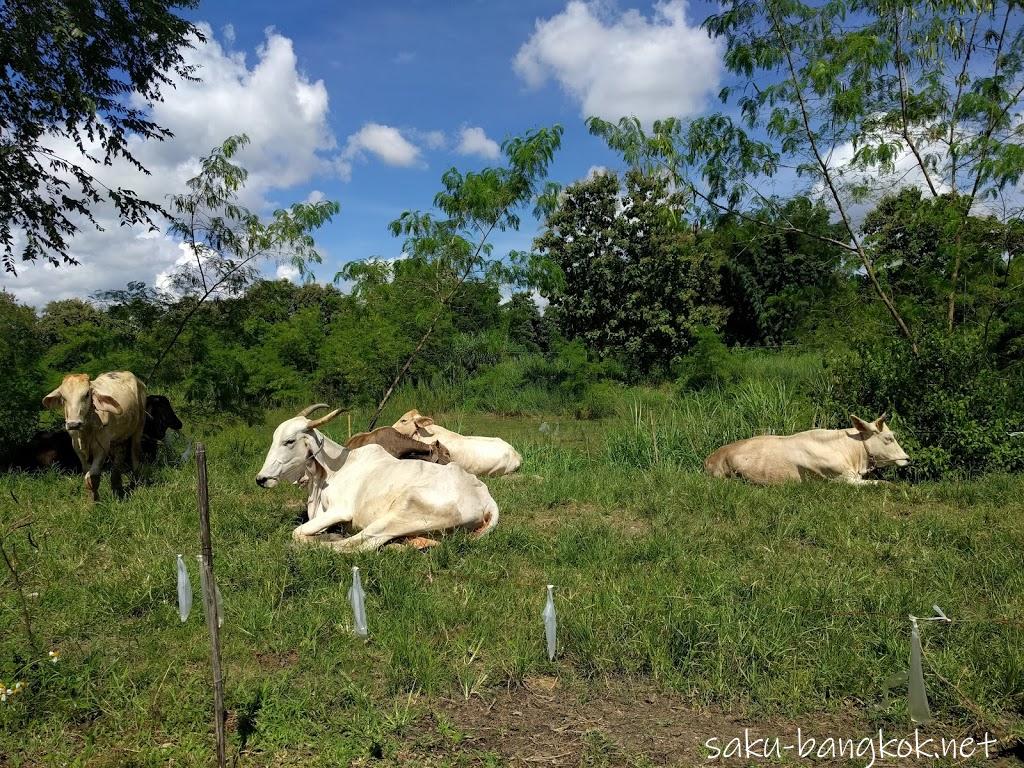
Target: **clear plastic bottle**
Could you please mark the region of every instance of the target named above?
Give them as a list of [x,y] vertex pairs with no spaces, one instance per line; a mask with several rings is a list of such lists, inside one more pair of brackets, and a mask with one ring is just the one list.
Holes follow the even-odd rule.
[[365,609],[365,595],[361,583],[360,571],[357,565],[352,567],[353,578],[352,585],[348,592],[348,598],[353,610],[353,629],[356,635],[364,638],[368,637],[368,633]]
[[930,711],[925,688],[922,664],[922,650],[920,636],[916,617],[911,617],[912,630],[911,639],[911,650],[909,676],[909,709],[911,720],[917,724],[928,723],[931,719]]
[[192,603],[192,591],[189,576],[185,563],[181,554],[177,554],[177,583],[178,605],[179,616],[181,621],[185,622],[190,614]]
[[553,661],[557,650],[556,645],[557,620],[553,596],[553,585],[549,584],[547,587],[547,598],[545,607],[542,616],[544,624],[548,658]]

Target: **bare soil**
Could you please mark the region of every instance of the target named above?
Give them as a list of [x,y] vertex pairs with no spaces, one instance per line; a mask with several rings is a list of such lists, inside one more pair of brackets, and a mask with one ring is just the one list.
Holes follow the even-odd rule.
[[[795,744],[799,727],[805,742],[813,737],[818,745],[828,737],[858,740],[878,733],[853,703],[846,713],[825,712],[797,720],[779,717],[753,719],[738,712],[698,706],[675,695],[618,681],[586,692],[565,690],[555,678],[528,678],[524,686],[468,699],[433,701],[430,714],[420,718],[409,730],[398,756],[401,763],[430,765],[441,759],[459,765],[503,764],[513,766],[684,766],[707,765],[739,766],[777,764],[827,766],[867,765],[869,759],[798,757],[794,750],[782,750],[781,759],[752,759],[743,755],[712,760],[704,742],[715,736],[722,750],[732,738],[743,744],[745,728],[751,740],[759,738],[779,739],[782,745]],[[1022,766],[1024,762],[1011,745],[1001,744],[1001,753],[972,761],[956,761],[957,765]],[[925,737],[963,738],[974,735],[934,723],[920,733]],[[885,739],[913,737],[912,729],[885,732]],[[912,760],[876,760],[875,766],[908,765]]]

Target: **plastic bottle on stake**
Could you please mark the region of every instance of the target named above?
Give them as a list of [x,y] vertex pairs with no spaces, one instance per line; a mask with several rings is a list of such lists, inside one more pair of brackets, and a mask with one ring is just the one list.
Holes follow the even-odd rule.
[[177,554],[177,581],[178,609],[181,622],[185,622],[190,614],[192,602],[192,591],[187,569],[181,554]]
[[909,709],[911,720],[915,723],[921,724],[929,722],[931,718],[924,682],[922,663],[922,649],[917,621],[916,617],[911,617],[912,632],[911,637],[911,649],[909,679]]
[[352,585],[348,592],[348,598],[352,607],[354,620],[353,627],[355,634],[364,638],[368,636],[365,608],[365,595],[362,588],[359,567],[354,565],[352,569],[353,575]]
[[547,598],[545,607],[542,616],[544,622],[548,659],[553,660],[556,653],[556,643],[557,621],[553,597],[553,585],[549,584],[547,587]]

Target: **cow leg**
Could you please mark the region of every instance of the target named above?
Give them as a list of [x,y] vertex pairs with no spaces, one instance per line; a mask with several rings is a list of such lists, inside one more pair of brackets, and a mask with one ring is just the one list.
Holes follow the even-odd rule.
[[124,498],[125,495],[123,483],[123,476],[120,468],[116,465],[111,468],[111,488],[116,498],[120,499]]
[[295,528],[292,535],[294,542],[307,542],[316,541],[321,533],[333,525],[351,521],[352,517],[348,511],[343,510],[337,512],[319,513],[315,518]]
[[413,548],[420,551],[426,550],[440,545],[441,541],[424,537],[412,537],[397,541],[392,541],[384,546],[385,549],[392,549]]
[[131,438],[130,453],[131,468],[133,473],[137,473],[141,463],[142,451],[142,433],[139,432]]
[[99,490],[101,482],[101,473],[108,454],[108,450],[97,450],[93,455],[91,464],[87,472],[85,482],[85,486],[87,490],[91,491],[94,502],[99,500]]
[[886,481],[862,478],[858,475],[849,475],[841,477],[843,482],[854,485],[874,485],[885,484]]
[[126,450],[124,446],[119,446],[114,448],[111,454],[111,487],[114,494],[118,499],[124,498],[123,476],[122,471],[122,464],[124,463]]
[[393,517],[387,516],[382,519],[377,519],[361,531],[340,541],[324,542],[324,545],[343,552],[368,551],[375,551],[390,541],[407,537],[414,537],[425,532],[422,524],[403,520],[397,520]]

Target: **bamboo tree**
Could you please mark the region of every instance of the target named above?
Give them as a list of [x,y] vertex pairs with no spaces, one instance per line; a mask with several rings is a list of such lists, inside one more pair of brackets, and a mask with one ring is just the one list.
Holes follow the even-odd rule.
[[[513,278],[515,270],[505,259],[494,257],[491,237],[495,231],[518,230],[520,209],[537,198],[551,162],[560,145],[563,129],[557,125],[507,140],[501,147],[506,160],[503,166],[464,173],[452,168],[442,176],[442,191],[435,196],[434,205],[440,215],[408,210],[390,224],[392,235],[404,236],[403,251],[406,256],[430,264],[437,281],[432,290],[437,299],[437,308],[414,347],[385,391],[368,425],[372,430],[388,401],[467,282],[471,280],[505,281]],[[380,279],[379,270],[366,262],[358,262],[339,272],[335,279]]]
[[172,285],[179,292],[195,299],[177,324],[169,340],[156,358],[148,377],[153,377],[200,307],[209,299],[219,293],[238,293],[255,278],[262,263],[267,261],[288,262],[306,276],[310,264],[320,263],[321,259],[312,234],[340,211],[340,205],[332,201],[293,204],[290,208],[276,210],[268,221],[241,205],[238,198],[247,178],[247,171],[232,161],[238,151],[250,142],[245,134],[230,137],[201,161],[201,172],[187,182],[187,192],[171,198],[171,208],[176,215],[169,232],[182,238],[194,260],[179,267],[171,276]]

